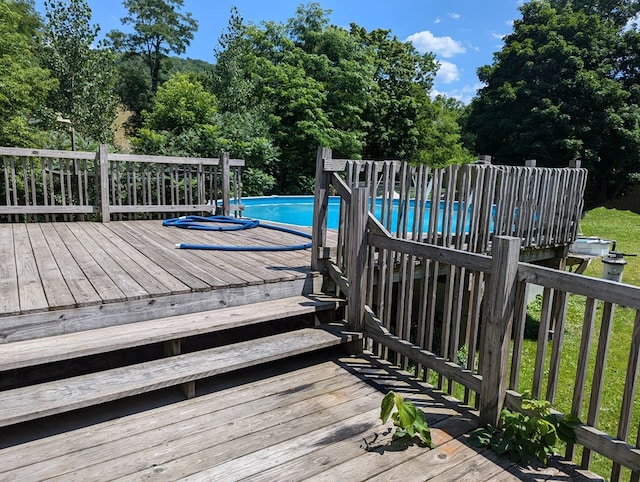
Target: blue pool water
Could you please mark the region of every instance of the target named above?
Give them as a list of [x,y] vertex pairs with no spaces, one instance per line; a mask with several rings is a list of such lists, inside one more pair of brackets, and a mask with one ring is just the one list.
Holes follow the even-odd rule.
[[[272,196],[266,197],[242,198],[244,209],[242,213],[243,217],[301,226],[312,226],[313,220],[313,196]],[[339,219],[340,197],[330,197],[328,211],[328,228],[337,230]],[[399,202],[394,199],[391,226],[394,231],[397,222]],[[429,202],[427,206],[423,223],[424,231],[428,230],[429,222]],[[413,209],[409,209],[408,228],[411,232],[413,225]],[[454,208],[452,232],[455,231],[457,208],[457,203]],[[382,205],[379,200],[375,214],[380,219]],[[442,210],[441,208],[438,225],[438,231],[442,233]],[[467,216],[465,230],[469,231],[470,216]],[[413,201],[410,201],[410,206],[413,207]],[[442,208],[444,203],[440,203]]]

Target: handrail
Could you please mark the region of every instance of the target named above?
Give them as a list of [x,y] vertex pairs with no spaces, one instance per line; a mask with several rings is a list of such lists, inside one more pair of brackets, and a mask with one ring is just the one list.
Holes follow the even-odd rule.
[[[535,365],[532,378],[534,396],[548,399],[558,414],[556,400],[560,370],[570,370],[576,386],[569,412],[584,421],[576,430],[576,443],[583,446],[582,468],[590,469],[592,452],[613,460],[612,480],[619,480],[621,467],[640,472],[640,448],[634,445],[638,435],[631,430],[637,379],[640,374],[640,288],[519,261],[518,238],[493,236],[490,255],[470,252],[457,246],[440,246],[425,239],[403,239],[390,233],[387,225],[370,211],[373,190],[353,177],[346,182],[333,171],[319,178],[327,185],[316,188],[316,193],[328,193],[330,182],[343,203],[337,247],[316,246],[313,255],[319,269],[326,273],[348,300],[347,319],[352,329],[364,331],[366,347],[422,377],[431,371],[438,375],[438,387],[453,394],[457,383],[463,387],[465,402],[477,404],[483,422],[495,423],[502,406],[521,411],[520,367],[527,305],[526,294],[529,286],[538,285],[544,289]],[[606,358],[616,305],[635,310],[634,336],[629,343],[628,371],[622,393],[618,427],[604,431],[598,425],[597,415],[600,409],[606,374]],[[566,364],[562,357],[563,335],[569,295],[585,299],[578,365]],[[597,338],[596,361],[592,368],[588,363],[593,338]],[[314,231],[319,218],[324,220],[322,198],[316,197],[319,215],[314,220]],[[324,150],[318,162],[336,169],[338,164],[325,162],[331,151]],[[590,379],[592,393],[583,412],[585,386]],[[566,455],[570,460],[575,457],[575,446],[568,445]],[[459,360],[460,347],[466,351],[467,360]],[[597,315],[601,318],[599,334],[594,328]],[[356,226],[366,218],[366,231]]]
[[183,213],[213,211],[220,205],[224,215],[230,215],[230,198],[238,200],[240,195],[240,168],[245,165],[242,159],[230,159],[227,153],[222,153],[220,158],[197,158],[109,153],[106,145],[101,145],[97,152],[0,147],[0,214],[10,221],[90,219],[101,218],[103,222],[109,222],[113,215],[121,219],[123,215],[129,217],[148,216],[152,214]]

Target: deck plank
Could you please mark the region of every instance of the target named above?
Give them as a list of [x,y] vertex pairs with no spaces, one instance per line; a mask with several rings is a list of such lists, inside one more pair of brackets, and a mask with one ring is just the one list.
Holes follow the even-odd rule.
[[264,322],[279,318],[309,315],[325,310],[338,308],[343,300],[327,297],[317,297],[300,296],[267,301],[259,303],[157,319],[84,331],[76,332],[9,343],[0,350],[0,371],[4,371],[124,349],[138,346],[211,333]]
[[48,305],[41,279],[38,270],[35,254],[31,245],[27,230],[26,225],[13,224],[16,268],[18,276],[18,291],[20,303],[20,310],[25,312],[48,309]]
[[327,393],[333,391],[343,396],[361,395],[358,387],[354,387],[349,374],[337,372],[325,364],[324,369],[335,376],[329,379],[320,369],[306,370],[296,376],[282,376],[259,382],[255,389],[241,391],[233,388],[230,393],[212,394],[176,404],[172,409],[164,407],[150,413],[135,414],[117,424],[107,422],[100,426],[102,436],[93,439],[84,429],[63,442],[64,446],[44,444],[37,441],[32,444],[46,450],[50,448],[55,451],[39,460],[33,458],[29,464],[19,459],[20,449],[8,454],[7,466],[16,466],[10,473],[16,480],[28,475],[42,477],[52,480],[56,477],[77,480],[111,480],[149,469],[160,462],[193,455],[199,448],[223,445],[246,434],[275,427],[283,421],[291,420],[298,412],[294,409],[306,406],[331,406],[336,404],[338,398]]
[[[118,222],[109,227],[116,232],[121,233],[127,233],[128,239],[134,247],[144,254],[150,259],[156,263],[162,266],[169,272],[178,279],[189,286],[195,291],[204,291],[219,286],[225,286],[225,282],[213,274],[202,267],[187,260],[181,259],[176,255],[177,251],[172,247],[167,246],[166,243],[158,243],[155,238],[149,238],[147,234],[131,222]],[[126,235],[120,234],[123,238]]]
[[[176,250],[176,255],[183,259],[189,260],[198,265],[213,263],[214,258],[217,269],[216,275],[231,285],[238,284],[254,284],[261,283],[267,280],[277,281],[280,278],[271,274],[273,273],[263,273],[263,276],[254,275],[257,267],[249,266],[247,262],[236,259],[236,253],[230,252],[226,252],[224,257],[218,256],[219,252],[206,250],[175,249],[175,245],[182,240],[188,242],[194,241],[199,244],[203,243],[209,243],[209,240],[204,241],[200,241],[205,234],[216,233],[209,231],[181,230],[177,233],[177,230],[161,226],[156,231],[155,235],[157,239]],[[183,235],[177,238],[176,234]]]
[[[41,470],[43,474],[55,476],[56,472],[46,470],[49,462],[74,456],[85,451],[90,455],[94,449],[102,452],[102,459],[95,458],[95,463],[111,460],[118,455],[113,452],[130,453],[138,449],[136,443],[137,437],[146,437],[166,427],[177,429],[175,439],[179,438],[178,430],[193,418],[197,420],[211,412],[213,406],[219,415],[219,423],[226,423],[226,414],[241,407],[247,408],[237,417],[242,418],[258,416],[265,410],[269,410],[322,394],[327,390],[337,389],[353,384],[353,379],[339,367],[330,362],[323,362],[311,367],[298,367],[294,361],[291,372],[286,373],[269,366],[266,378],[255,378],[252,370],[230,376],[222,381],[216,380],[213,393],[205,393],[193,399],[180,401],[126,416],[122,419],[114,418],[89,427],[85,427],[49,436],[36,432],[32,440],[19,444],[20,438],[9,446],[0,450],[2,461],[0,473],[5,474],[18,470]],[[59,462],[79,468],[93,464],[83,464],[81,457],[77,463]],[[28,437],[31,431],[22,429],[22,437]],[[16,438],[21,430],[13,430],[12,435]],[[243,383],[250,383],[252,390],[247,390]],[[39,428],[43,427],[41,422],[37,422]],[[197,423],[206,430],[210,428]],[[7,443],[9,436],[2,440]],[[265,372],[265,368],[261,368],[259,372]]]
[[260,360],[264,363],[353,341],[354,336],[345,334],[338,330],[314,329],[302,329],[293,333],[289,332],[199,351],[107,370],[10,390],[3,392],[3,402],[0,406],[0,426],[5,426],[69,411],[192,381],[256,365]]
[[26,224],[28,236],[33,250],[37,255],[35,258],[48,305],[58,307],[65,308],[75,306],[75,300],[57,263],[53,255],[46,238],[39,224]]
[[16,313],[20,311],[19,292],[17,269],[15,254],[12,224],[0,224],[0,293],[3,293],[0,297],[0,313]]
[[130,240],[130,236],[126,233],[121,232],[119,233],[112,229],[112,224],[100,224],[93,227],[98,230],[106,237],[112,238],[112,242],[116,241],[125,254],[137,264],[145,269],[149,274],[155,278],[174,294],[187,293],[191,291],[190,287],[175,277],[161,265],[155,263],[133,246]]
[[94,259],[88,250],[76,237],[66,223],[58,223],[53,225],[56,231],[71,253],[79,266],[98,294],[104,303],[122,301],[126,300],[126,296],[111,278]]
[[80,267],[52,224],[43,222],[40,226],[50,248],[51,253],[57,264],[71,293],[74,298],[76,306],[84,306],[97,303],[101,301],[100,297],[93,286]]
[[[260,229],[232,232],[196,231],[162,227],[161,221],[115,221],[107,224],[88,222],[66,223],[38,223],[43,235],[33,234],[35,241],[49,245],[37,258],[29,242],[25,242],[25,225],[6,223],[0,236],[6,241],[0,244],[1,286],[5,294],[0,301],[0,316],[50,313],[47,319],[52,322],[65,319],[70,310],[105,304],[115,304],[184,295],[206,296],[199,293],[215,290],[222,306],[227,305],[222,290],[256,292],[261,285],[266,296],[275,289],[273,285],[287,283],[292,286],[304,281],[304,293],[311,287],[310,250],[274,252],[231,251],[209,251],[177,250],[174,246],[177,241],[189,241],[242,247],[256,245],[278,245],[299,243],[303,239],[289,234]],[[54,274],[44,279],[52,288],[31,286],[36,280],[37,269],[54,272],[56,264],[62,278]],[[29,258],[19,257],[17,242],[21,243],[20,248]],[[36,234],[36,224],[28,228]],[[73,297],[72,304],[64,283]],[[21,271],[18,277],[18,261]]]
[[[476,425],[476,419],[462,404],[457,415],[450,416],[441,409],[454,403],[437,392],[430,393],[431,404],[422,406],[431,421],[430,406],[438,409],[431,427],[436,447],[432,450],[415,444],[404,448],[391,445],[389,425],[382,425],[378,417],[383,393],[376,389],[394,374],[390,366],[378,366],[375,357],[363,357],[318,356],[302,357],[209,381],[207,389],[194,399],[177,401],[166,389],[158,393],[168,402],[159,405],[150,398],[144,403],[137,398],[119,402],[121,408],[109,408],[112,404],[68,414],[69,423],[78,423],[85,417],[100,413],[103,421],[65,430],[53,435],[38,433],[22,435],[14,428],[2,442],[26,436],[26,440],[0,449],[0,480],[159,480],[303,480],[421,480],[456,481],[571,480],[575,472],[547,468],[515,469],[508,460],[469,446],[468,435],[457,435]],[[115,410],[128,411],[126,407],[136,407],[136,412],[118,416]],[[399,380],[411,384],[399,371]],[[43,430],[47,424],[31,424]],[[374,384],[367,383],[368,375],[374,378]]]
[[73,233],[78,240],[90,254],[102,269],[112,280],[128,300],[138,299],[148,297],[149,293],[119,264],[117,259],[113,258],[103,245],[93,240],[91,235],[87,230],[89,225],[85,225],[82,223],[65,223],[70,232]]
[[[140,264],[135,256],[136,251],[132,252],[128,249],[125,243],[120,242],[112,236],[109,236],[110,232],[105,233],[103,229],[100,229],[98,223],[91,223],[84,226],[87,234],[92,240],[100,246],[105,253],[145,291],[145,295],[152,296],[161,296],[171,294],[172,290],[165,285],[158,277],[160,273],[156,273],[152,274],[147,271],[144,263]],[[185,284],[178,288],[181,292],[189,291]]]

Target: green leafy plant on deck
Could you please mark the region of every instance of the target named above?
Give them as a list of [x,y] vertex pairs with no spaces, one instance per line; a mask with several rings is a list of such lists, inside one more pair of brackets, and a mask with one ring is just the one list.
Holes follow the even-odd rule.
[[380,417],[384,425],[387,422],[390,416],[396,428],[392,438],[395,440],[406,438],[412,438],[416,436],[426,445],[431,448],[433,447],[430,430],[424,416],[424,412],[416,407],[411,401],[404,400],[402,396],[391,391],[382,399]]
[[505,409],[501,412],[499,427],[488,426],[479,428],[472,432],[471,443],[479,447],[491,447],[496,453],[508,455],[511,461],[524,465],[528,465],[534,457],[546,464],[549,456],[557,451],[560,441],[569,442],[575,442],[575,428],[582,422],[576,417],[569,415],[561,419],[551,412],[551,404],[547,401],[530,398],[528,394],[523,394],[521,406],[526,413],[515,412]]

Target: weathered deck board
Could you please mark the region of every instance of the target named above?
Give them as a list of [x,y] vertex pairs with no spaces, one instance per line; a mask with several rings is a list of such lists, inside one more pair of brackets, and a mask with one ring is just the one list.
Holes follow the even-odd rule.
[[[178,401],[169,389],[157,393],[160,403],[150,398],[136,398],[95,409],[88,409],[63,416],[58,428],[52,423],[18,425],[3,439],[6,448],[0,449],[0,480],[77,480],[90,481],[113,480],[221,480],[299,480],[311,477],[320,480],[471,480],[475,482],[493,480],[574,480],[556,470],[517,469],[504,459],[469,446],[463,433],[476,425],[475,413],[436,392],[418,391],[423,385],[386,364],[380,365],[370,357],[342,358],[326,354],[299,358],[206,382],[208,386],[194,399]],[[416,445],[406,447],[390,442],[390,425],[383,426],[378,417],[383,392],[377,389],[392,386],[420,404],[431,424],[436,448],[432,450]]]
[[0,300],[0,317],[56,311],[112,303],[122,303],[166,296],[183,295],[221,289],[245,288],[306,279],[311,276],[309,250],[278,252],[234,252],[183,250],[175,249],[175,244],[183,241],[192,243],[237,246],[302,244],[304,239],[293,235],[262,229],[228,232],[197,231],[163,227],[161,221],[123,221],[106,224],[88,222],[64,223],[0,224],[0,281],[3,294]]
[[0,297],[0,313],[5,312],[11,313],[20,311],[19,296],[19,288],[16,267],[16,262],[13,235],[13,229],[11,224],[0,224],[0,255],[0,293],[3,293]]
[[9,390],[2,392],[2,404],[0,408],[0,426],[6,426],[95,405],[122,398],[198,380],[276,360],[282,359],[353,341],[355,337],[352,333],[345,333],[341,326],[328,328],[323,325],[322,329],[307,328],[294,332],[287,332],[252,340],[240,342],[106,370]]
[[31,245],[25,224],[24,225],[13,224],[13,229],[15,248],[15,255],[16,269],[18,276],[18,289],[21,311],[27,311],[45,309],[48,305],[43,285],[41,283],[36,262],[36,255]]
[[50,248],[53,256],[69,289],[74,297],[76,306],[82,306],[99,303],[102,300],[91,283],[84,274],[82,270],[52,224],[41,224],[40,226]]
[[[117,263],[123,271],[129,275],[144,291],[142,297],[153,296],[162,296],[171,294],[172,290],[165,285],[158,276],[158,272],[152,274],[145,268],[146,262],[146,257],[141,264],[137,251],[128,249],[126,243],[121,243],[119,239],[112,236],[97,227],[102,226],[92,223],[84,225],[87,235],[91,238],[93,242],[99,245],[109,257]],[[186,285],[177,287],[178,291],[186,292],[187,288]]]
[[[256,273],[261,277],[275,281],[287,278],[296,272],[300,268],[293,265],[294,260],[299,259],[302,269],[308,269],[309,261],[309,255],[308,251],[301,250],[284,253],[272,252],[233,251],[225,252],[225,256],[235,265],[251,273]],[[175,229],[166,229],[164,236],[167,240],[171,240],[173,244],[184,243],[202,244],[202,243],[236,247],[253,246],[279,246],[287,243],[304,244],[296,240],[271,238],[268,242],[264,242],[262,236],[252,234],[260,229],[248,230],[250,234],[243,231],[232,232],[222,236],[218,233],[210,239],[203,238],[202,234],[194,230]],[[214,251],[193,251],[196,255],[205,260],[216,255]]]
[[339,307],[342,301],[338,298],[299,296],[267,301],[260,303],[164,318],[77,332],[56,336],[38,338],[6,344],[0,352],[0,371],[4,371],[124,349],[147,344],[162,342],[226,330],[281,318],[310,315]]
[[127,260],[122,259],[119,252],[116,256],[112,256],[107,250],[108,246],[95,241],[89,232],[87,234],[86,227],[80,223],[66,223],[66,226],[72,234],[74,234],[78,240],[101,268],[111,279],[122,292],[128,300],[139,299],[148,296],[147,292],[141,285],[123,266],[127,264]]
[[123,241],[128,243],[148,258],[151,262],[163,267],[169,273],[181,282],[189,286],[196,291],[202,291],[208,289],[213,286],[222,286],[223,282],[216,278],[208,278],[209,284],[196,275],[202,275],[200,267],[191,265],[176,258],[173,251],[166,247],[157,245],[153,238],[149,239],[143,234],[133,229],[126,222],[119,222],[117,223],[110,223],[109,229],[120,237]]
[[100,297],[103,302],[112,302],[123,301],[127,299],[126,295],[122,291],[94,259],[86,248],[76,237],[66,224],[55,224],[54,226],[60,237],[74,257],[86,278],[92,285]]
[[26,224],[27,231],[33,251],[38,254],[35,257],[37,267],[47,301],[50,306],[58,306],[63,308],[70,307],[75,305],[75,300],[55,259],[50,248],[47,240],[43,232],[38,224]]

